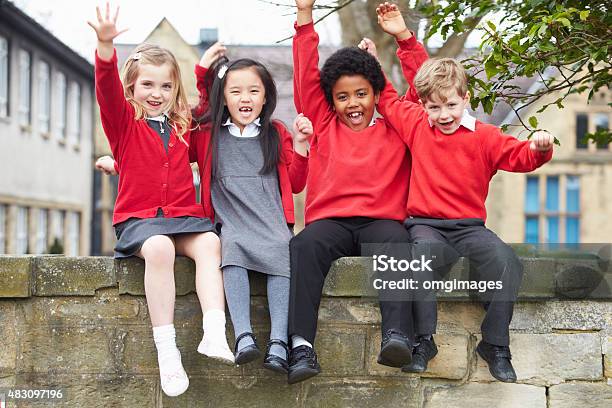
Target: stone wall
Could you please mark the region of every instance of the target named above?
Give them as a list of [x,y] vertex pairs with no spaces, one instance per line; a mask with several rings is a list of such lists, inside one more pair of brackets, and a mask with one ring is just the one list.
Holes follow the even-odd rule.
[[[178,398],[163,397],[157,378],[157,364],[143,288],[143,263],[135,259],[116,263],[111,258],[70,258],[49,256],[43,257],[0,257],[0,388],[64,388],[66,399],[52,406],[89,407],[190,407],[203,406],[226,407],[240,406],[257,407],[460,407],[612,407],[612,359],[607,350],[611,340],[612,306],[608,292],[594,290],[588,300],[559,299],[582,291],[580,285],[590,279],[568,279],[566,270],[582,265],[586,277],[590,260],[524,257],[525,278],[511,328],[511,346],[518,384],[505,384],[493,380],[485,364],[475,354],[483,311],[463,293],[440,297],[437,341],[440,352],[423,375],[407,374],[375,363],[380,344],[380,316],[375,298],[365,296],[363,278],[369,261],[362,258],[344,258],[336,262],[325,286],[316,345],[323,372],[313,379],[290,387],[284,378],[261,368],[261,361],[241,367],[221,366],[195,352],[201,337],[201,313],[195,292],[193,262],[179,257],[176,267],[177,297],[176,314],[177,340],[191,383],[189,390]],[[252,278],[252,318],[261,349],[265,347],[269,325],[264,280]],[[17,406],[50,406],[49,401],[21,402]],[[460,278],[466,271],[461,261],[451,273]],[[599,286],[610,286],[609,264]]]

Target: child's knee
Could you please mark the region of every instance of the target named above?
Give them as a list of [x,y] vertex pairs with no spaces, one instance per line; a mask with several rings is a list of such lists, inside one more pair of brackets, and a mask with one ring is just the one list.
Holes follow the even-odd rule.
[[175,257],[175,247],[171,238],[163,235],[157,235],[147,239],[143,244],[140,253],[147,263],[148,262],[158,264],[173,264]]
[[196,247],[195,256],[201,255],[206,257],[215,256],[220,256],[221,246],[219,237],[215,233],[207,232],[208,233],[199,234],[196,239]]

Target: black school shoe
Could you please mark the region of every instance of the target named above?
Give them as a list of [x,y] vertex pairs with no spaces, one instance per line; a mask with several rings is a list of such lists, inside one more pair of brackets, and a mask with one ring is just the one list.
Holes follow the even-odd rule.
[[497,346],[481,340],[476,349],[477,353],[483,360],[487,362],[491,375],[499,381],[513,383],[517,380],[516,374],[510,360],[511,360],[511,355],[509,347],[505,346]]
[[[260,357],[261,353],[259,349],[256,344],[256,339],[252,332],[245,332],[236,338],[235,345],[235,364],[240,365],[246,364],[255,360]],[[238,345],[241,339],[249,335],[253,339],[253,344],[244,347],[238,351]]]
[[414,348],[412,356],[412,362],[408,365],[402,367],[402,372],[421,373],[427,370],[428,362],[436,356],[439,353],[432,335],[430,339],[428,339],[420,335],[418,339],[419,344]]
[[381,344],[381,350],[377,362],[382,365],[393,367],[402,367],[411,363],[412,349],[410,342],[404,334],[398,330],[390,329],[384,334]]
[[293,384],[310,378],[320,373],[321,369],[317,360],[317,356],[313,348],[303,345],[292,349],[290,353],[288,372],[288,383]]
[[289,355],[288,346],[284,341],[277,339],[271,339],[268,343],[266,353],[264,360],[263,367],[275,372],[283,374],[288,374],[288,365],[287,360],[273,354],[270,354],[270,350],[271,346],[275,344],[280,346],[284,348],[286,355]]

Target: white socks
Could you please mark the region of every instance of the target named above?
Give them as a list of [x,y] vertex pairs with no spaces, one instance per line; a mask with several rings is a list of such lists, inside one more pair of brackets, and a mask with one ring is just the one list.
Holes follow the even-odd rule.
[[302,337],[298,335],[292,335],[291,337],[292,343],[291,348],[294,349],[300,346],[305,345],[311,348],[313,348],[312,344]]
[[189,380],[182,364],[180,352],[176,346],[175,339],[175,328],[172,324],[161,326],[153,327],[153,335],[158,354],[158,361],[160,373],[161,387],[165,394],[169,396],[177,396],[185,392],[189,385]]
[[198,347],[198,352],[226,364],[234,365],[234,355],[231,351],[228,345],[226,336],[225,327],[226,320],[224,311],[216,309],[207,311],[203,317],[203,337]]

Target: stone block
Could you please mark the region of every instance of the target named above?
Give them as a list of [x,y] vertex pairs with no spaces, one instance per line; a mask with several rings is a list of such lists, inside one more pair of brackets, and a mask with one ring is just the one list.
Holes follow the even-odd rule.
[[123,368],[123,338],[122,330],[102,327],[74,327],[64,326],[46,327],[30,327],[19,339],[19,348],[20,354],[17,360],[17,373],[114,373],[121,372]]
[[381,323],[381,318],[379,304],[376,299],[364,298],[353,299],[351,298],[335,298],[330,297],[323,298],[319,310],[319,322],[325,322],[329,324],[365,324],[369,325]]
[[0,298],[28,298],[31,294],[31,283],[32,267],[33,257],[28,257],[0,256],[0,282],[3,282],[0,286]]
[[81,257],[71,258],[65,257],[44,256],[35,258],[34,271],[34,294],[38,296],[94,296],[97,289],[116,286],[113,259],[106,257]]
[[16,304],[12,301],[2,300],[0,303],[0,336],[2,345],[0,355],[0,376],[5,375],[14,374],[16,366],[18,339],[25,328],[21,326],[17,320],[16,309]]
[[219,408],[245,406],[251,408],[286,407],[297,407],[301,388],[299,385],[293,386],[288,385],[284,377],[275,378],[263,378],[247,376],[235,377],[212,377],[190,376],[190,387],[183,395],[171,398],[163,395],[160,406],[171,408],[214,407]]
[[318,355],[318,359],[322,369],[322,375],[326,376],[335,375],[345,375],[356,376],[365,374],[366,329],[354,327],[340,327],[324,325],[319,325],[318,331],[315,343],[315,349]]
[[365,257],[345,257],[337,260],[333,263],[327,276],[323,291],[324,296],[348,297],[375,296],[375,293],[370,290],[368,281],[369,271],[371,267],[370,259]]
[[466,333],[439,333],[435,335],[435,339],[438,349],[438,355],[431,360],[426,371],[420,374],[414,374],[404,373],[398,368],[394,368],[381,365],[377,363],[377,358],[380,351],[381,336],[380,329],[371,329],[369,333],[369,351],[367,359],[368,374],[380,376],[401,376],[405,377],[414,376],[429,377],[451,379],[462,379],[468,374],[468,353],[469,335]]
[[547,333],[556,329],[567,330],[600,331],[610,326],[609,316],[612,316],[612,302],[586,301],[568,301],[550,300],[548,301],[519,302],[515,305],[512,323],[509,329],[541,333]]
[[603,340],[602,352],[604,353],[604,375],[608,380],[612,379],[612,336],[606,336]]
[[524,272],[522,282],[519,291],[519,299],[523,300],[532,299],[550,299],[556,296],[555,288],[556,260],[537,258],[523,258],[522,261],[524,268]]
[[573,408],[578,407],[601,408],[608,408],[612,406],[612,387],[604,382],[597,383],[568,383],[552,386],[549,390],[549,408]]
[[335,381],[325,381],[319,378],[306,386],[303,406],[311,408],[320,407],[324,408],[333,407],[397,407],[414,408],[421,407],[422,394],[419,382],[414,379],[397,380],[385,379],[372,380],[368,379],[361,380],[355,379],[339,379]]
[[[144,261],[139,258],[134,257],[116,261],[117,278],[120,294],[145,295],[144,286]],[[185,295],[195,291],[195,265],[193,261],[186,257],[180,256],[175,259],[175,269],[174,273],[175,279],[175,288],[177,296]]]
[[469,383],[464,385],[447,387],[429,388],[425,389],[425,401],[422,407],[433,408],[443,408],[469,406],[471,408],[547,408],[546,393],[545,387],[522,384],[492,383]]
[[[571,380],[603,380],[601,344],[598,333],[568,333],[546,334],[533,334],[511,333],[510,340],[510,346],[513,357],[512,361],[519,382],[540,385],[552,385]],[[496,381],[490,374],[486,363],[478,357],[476,369],[470,381]]]

